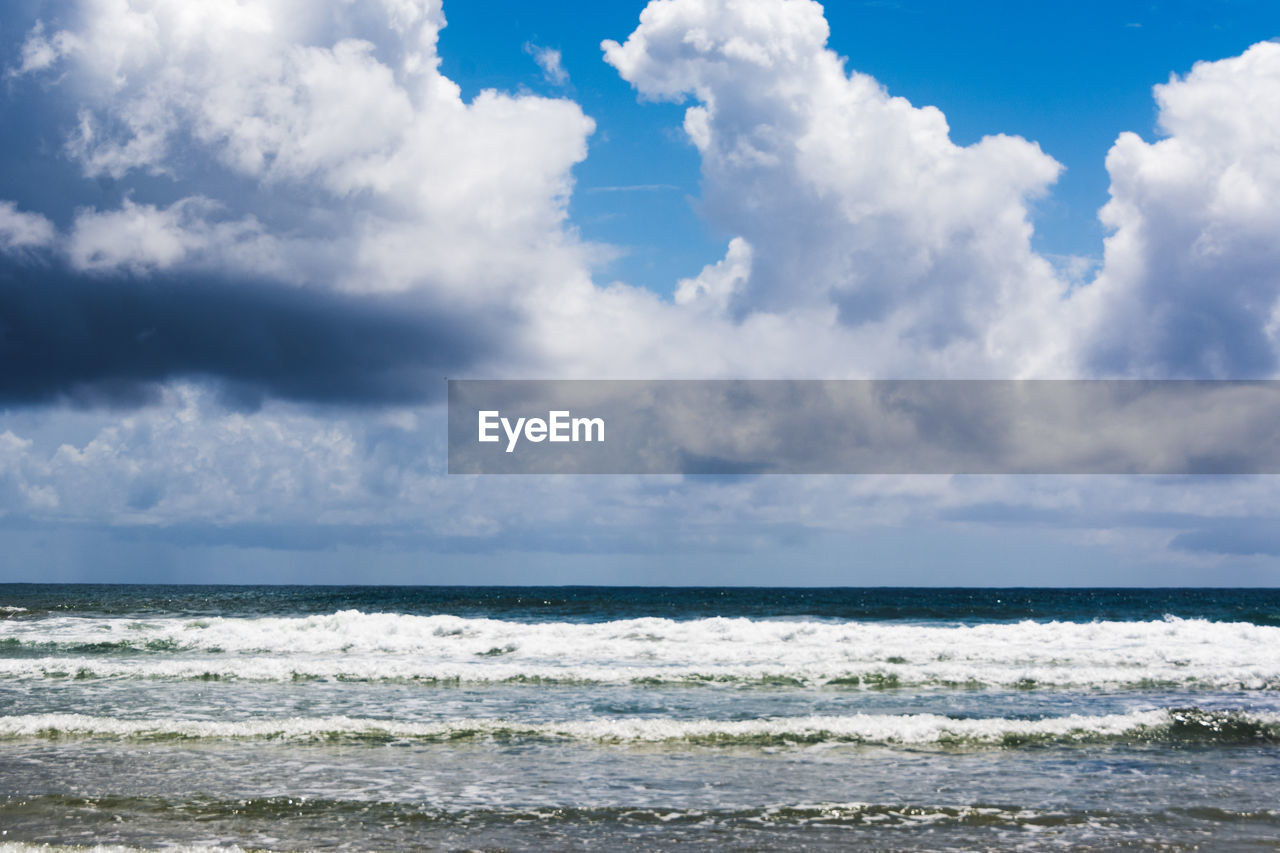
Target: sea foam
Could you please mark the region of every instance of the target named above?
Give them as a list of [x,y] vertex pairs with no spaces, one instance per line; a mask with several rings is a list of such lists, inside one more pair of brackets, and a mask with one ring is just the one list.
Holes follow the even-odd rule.
[[1280,714],[1162,708],[1109,715],[1076,714],[1038,719],[995,718],[957,719],[936,714],[813,716],[744,720],[696,720],[603,718],[532,724],[495,718],[471,718],[419,723],[343,716],[266,718],[233,721],[166,719],[134,719],[73,714],[41,714],[0,717],[0,738],[102,737],[153,740],[272,740],[298,742],[460,741],[482,739],[556,739],[610,743],[680,743],[710,745],[769,745],[839,743],[896,745],[1017,746],[1034,743],[1137,742],[1280,743]]
[[1123,687],[1167,685],[1229,689],[1280,689],[1280,627],[1174,618],[1139,622],[1031,622],[957,625],[718,618],[681,621],[649,617],[597,623],[526,623],[445,615],[427,616],[344,611],[307,617],[156,619],[66,617],[0,621],[0,678],[119,678],[291,680],[412,680],[432,682],[743,683],[886,687],[915,685],[1033,687]]

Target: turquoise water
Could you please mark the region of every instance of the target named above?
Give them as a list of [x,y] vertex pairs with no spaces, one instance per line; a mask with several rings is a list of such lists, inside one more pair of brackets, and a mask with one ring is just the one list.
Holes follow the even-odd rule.
[[1260,590],[848,590],[552,588],[391,588],[0,585],[0,845],[228,845],[274,849],[662,849],[692,844],[738,849],[1090,849],[1122,845],[1176,849],[1254,849],[1280,846],[1280,593]]

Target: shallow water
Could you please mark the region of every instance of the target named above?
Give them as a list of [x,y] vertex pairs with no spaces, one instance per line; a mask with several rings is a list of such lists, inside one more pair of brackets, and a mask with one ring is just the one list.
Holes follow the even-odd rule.
[[1280,840],[1280,594],[1264,591],[722,590],[151,587],[11,586],[0,586],[0,838],[9,844],[232,845],[257,848],[656,849],[692,844],[742,849],[918,849],[1275,848]]

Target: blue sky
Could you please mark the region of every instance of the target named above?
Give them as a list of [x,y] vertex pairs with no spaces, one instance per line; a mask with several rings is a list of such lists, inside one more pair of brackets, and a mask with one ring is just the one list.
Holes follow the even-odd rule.
[[650,4],[387,3],[19,2],[1,13],[3,160],[0,184],[0,579],[347,582],[969,584],[1275,584],[1280,561],[1271,478],[475,478],[444,475],[443,377],[792,378],[1028,377],[1275,378],[1280,360],[1280,44],[1280,7],[1263,1],[1076,4],[667,0]]
[[[1054,254],[1100,257],[1104,233],[1095,213],[1107,200],[1108,177],[1102,159],[1120,131],[1131,130],[1150,137],[1155,131],[1155,108],[1149,89],[1199,62],[1237,55],[1254,43],[1280,35],[1280,9],[1268,2],[1085,2],[1070,4],[904,2],[827,3],[824,8],[832,33],[829,46],[848,59],[848,67],[871,74],[897,96],[943,109],[957,142],[969,144],[990,133],[1014,133],[1035,141],[1067,167],[1050,196],[1037,206],[1035,244]],[[575,170],[580,186],[573,202],[574,221],[588,238],[629,247],[632,251],[609,270],[619,278],[669,293],[673,282],[716,256],[730,236],[697,215],[699,159],[680,131],[683,108],[670,103],[639,102],[630,87],[600,58],[600,39],[623,39],[634,27],[644,3],[564,4],[532,10],[527,4],[498,2],[446,6],[449,25],[441,39],[442,69],[471,97],[483,87],[560,94],[524,51],[530,43],[559,50],[572,84],[567,90],[599,124],[589,158]],[[621,196],[592,191],[600,186],[661,186]]]

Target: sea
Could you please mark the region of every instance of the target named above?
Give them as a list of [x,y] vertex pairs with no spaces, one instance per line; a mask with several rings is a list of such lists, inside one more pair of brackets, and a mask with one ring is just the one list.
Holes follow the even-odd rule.
[[163,586],[0,584],[0,852],[55,848],[332,850],[1097,850],[1258,850],[1280,848],[1280,591],[1256,589],[800,589],[760,588]]

